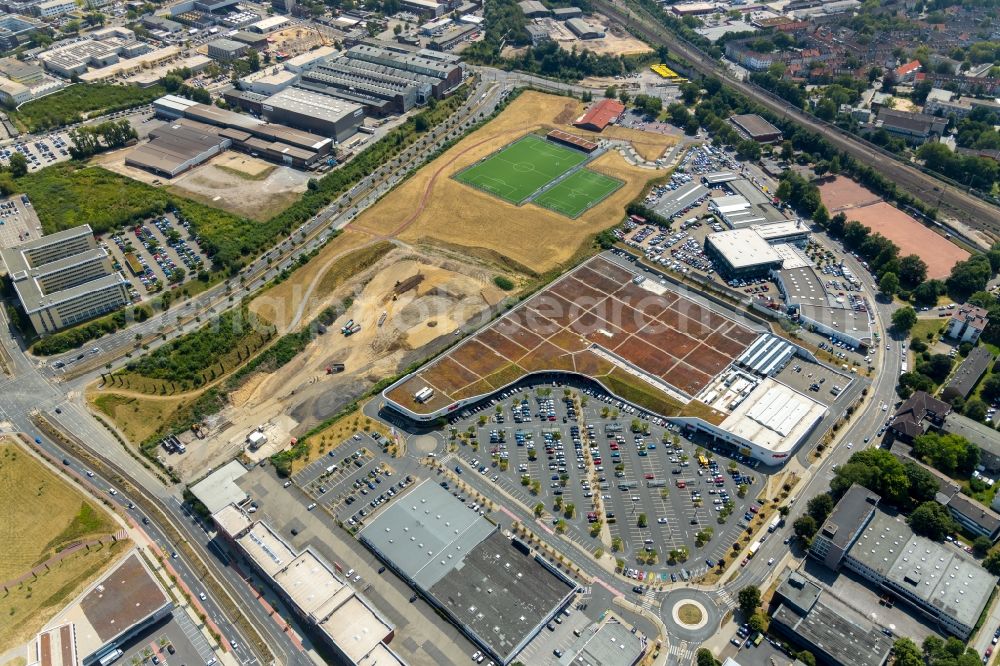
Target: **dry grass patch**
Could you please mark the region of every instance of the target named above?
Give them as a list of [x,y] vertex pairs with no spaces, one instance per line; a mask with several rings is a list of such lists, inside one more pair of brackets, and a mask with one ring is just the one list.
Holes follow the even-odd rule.
[[129,441],[137,445],[154,435],[182,409],[189,401],[193,401],[201,392],[192,393],[182,398],[173,397],[145,396],[91,390],[86,397],[93,407],[110,419]]
[[[69,482],[61,478],[23,448],[21,444],[10,438],[4,438],[0,443],[0,504],[4,509],[3,519],[0,523],[0,553],[0,581],[10,580],[24,573],[72,544],[108,535],[117,529],[114,522],[103,510]],[[0,614],[4,619],[7,623],[7,614]]]
[[678,609],[678,618],[683,624],[693,625],[697,624],[702,621],[703,615],[700,609],[696,606],[692,604],[683,604]]
[[529,91],[519,96],[503,113],[479,130],[462,140],[360,216],[352,226],[384,236],[397,236],[404,241],[431,244],[463,252],[488,262],[523,267],[533,273],[543,273],[570,261],[590,236],[608,227],[621,216],[625,205],[638,194],[649,179],[660,174],[629,166],[618,153],[606,153],[587,166],[591,169],[622,180],[625,185],[575,220],[529,203],[519,207],[451,179],[453,174],[529,132],[557,127],[569,129],[565,124],[582,111],[582,104],[572,99]]
[[85,590],[90,583],[108,569],[110,565],[130,550],[133,545],[131,541],[125,540],[115,543],[78,551],[57,563],[49,570],[42,573],[36,578],[10,588],[7,594],[0,596],[0,616],[3,620],[0,624],[0,652],[8,650],[27,641],[71,601]]

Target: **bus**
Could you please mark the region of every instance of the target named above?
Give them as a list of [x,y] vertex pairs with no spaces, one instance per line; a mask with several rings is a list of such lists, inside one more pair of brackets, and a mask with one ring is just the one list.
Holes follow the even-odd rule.
[[702,467],[708,467],[709,463],[708,459],[702,454],[698,454],[698,464]]
[[123,652],[121,649],[115,649],[103,656],[99,661],[99,666],[108,666],[113,663],[122,656]]

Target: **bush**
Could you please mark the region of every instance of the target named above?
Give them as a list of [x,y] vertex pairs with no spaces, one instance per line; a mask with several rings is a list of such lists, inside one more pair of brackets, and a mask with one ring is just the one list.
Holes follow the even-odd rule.
[[506,277],[497,275],[493,279],[494,284],[499,288],[505,291],[510,291],[514,289],[515,285],[513,281]]

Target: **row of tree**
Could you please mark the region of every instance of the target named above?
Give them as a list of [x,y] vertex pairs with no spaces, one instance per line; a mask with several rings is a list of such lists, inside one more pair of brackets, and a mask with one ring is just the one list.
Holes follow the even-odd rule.
[[136,131],[127,120],[123,119],[116,121],[107,121],[97,125],[76,127],[69,131],[69,137],[72,143],[69,150],[71,156],[75,159],[83,159],[107,150],[121,148],[136,140],[138,136]]

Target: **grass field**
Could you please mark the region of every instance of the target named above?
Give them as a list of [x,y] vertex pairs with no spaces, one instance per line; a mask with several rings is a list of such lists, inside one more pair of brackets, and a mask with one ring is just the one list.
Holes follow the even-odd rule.
[[607,197],[624,184],[622,181],[585,169],[581,169],[567,177],[551,188],[534,198],[533,202],[538,205],[563,214],[571,218],[575,218]]
[[90,549],[77,551],[40,574],[34,579],[10,588],[0,599],[0,617],[4,618],[0,625],[0,652],[4,652],[27,641],[91,583],[95,578],[108,569],[110,564],[128,552],[134,546],[128,539],[112,544],[97,546]]
[[519,204],[544,185],[585,161],[588,157],[585,153],[551,143],[536,135],[528,135],[514,142],[482,161],[457,174],[455,178],[461,182],[493,194],[511,203]]
[[3,545],[3,555],[0,559],[0,582],[15,578],[73,543],[110,534],[116,530],[115,524],[105,512],[73,486],[53,473],[12,439],[6,438],[0,441],[0,504],[4,509],[4,516],[0,524],[0,541]]
[[196,398],[198,394],[192,394],[180,397],[125,395],[111,392],[103,393],[88,394],[88,398],[98,410],[107,416],[122,432],[131,443],[139,444],[158,432],[182,407]]

